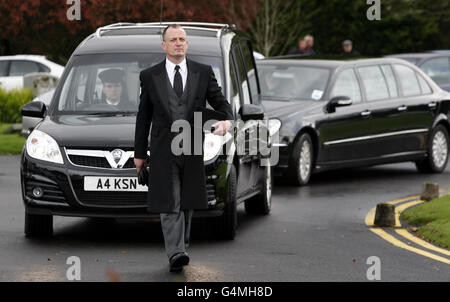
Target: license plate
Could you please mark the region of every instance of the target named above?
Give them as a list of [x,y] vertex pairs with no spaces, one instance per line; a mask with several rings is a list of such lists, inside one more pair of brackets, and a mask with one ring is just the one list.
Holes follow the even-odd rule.
[[138,183],[137,177],[104,177],[84,176],[84,191],[110,191],[133,192],[148,192],[148,186],[143,186]]

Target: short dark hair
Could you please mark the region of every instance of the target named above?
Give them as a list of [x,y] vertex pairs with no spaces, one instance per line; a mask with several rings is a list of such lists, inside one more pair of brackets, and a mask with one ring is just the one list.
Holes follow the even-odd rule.
[[165,41],[165,37],[166,31],[170,28],[182,28],[182,26],[178,24],[171,24],[166,27],[165,28],[162,33],[162,37],[163,41]]

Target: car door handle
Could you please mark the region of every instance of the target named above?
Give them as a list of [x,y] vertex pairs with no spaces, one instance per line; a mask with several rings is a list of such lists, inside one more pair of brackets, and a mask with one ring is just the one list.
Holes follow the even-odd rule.
[[408,107],[404,105],[401,106],[397,108],[398,110],[398,111],[402,112],[407,110]]
[[370,116],[371,115],[371,111],[370,110],[366,110],[362,112],[361,111],[361,116],[366,117]]
[[438,105],[437,104],[436,102],[432,102],[428,104],[428,107],[430,108],[434,108]]

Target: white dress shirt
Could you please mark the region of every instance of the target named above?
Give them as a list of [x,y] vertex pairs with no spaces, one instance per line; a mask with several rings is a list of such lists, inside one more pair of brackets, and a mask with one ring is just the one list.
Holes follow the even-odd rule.
[[[166,69],[169,80],[173,88],[174,81],[174,77],[176,72],[175,67],[176,65],[166,58]],[[178,64],[180,67],[179,71],[181,75],[182,79],[183,89],[183,92],[185,87],[188,72],[187,68],[186,59],[185,57],[182,62]]]

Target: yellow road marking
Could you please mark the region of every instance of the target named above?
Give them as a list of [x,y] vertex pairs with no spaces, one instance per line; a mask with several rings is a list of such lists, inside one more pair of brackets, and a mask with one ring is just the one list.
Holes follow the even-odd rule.
[[413,242],[423,247],[440,253],[445,255],[450,256],[450,251],[433,245],[415,236],[410,233],[405,229],[396,229],[395,231],[400,235]]
[[419,204],[424,203],[424,201],[422,200],[416,200],[418,201],[413,201],[405,203],[395,208],[395,215],[396,227],[402,227],[400,221],[400,216],[403,211],[408,208]]
[[[413,195],[387,202],[390,204],[398,204],[410,200],[410,201],[403,204],[395,208],[395,230],[396,233],[406,239],[429,250],[441,253],[441,254],[450,256],[450,251],[435,246],[411,234],[405,229],[401,229],[400,216],[403,211],[410,207],[423,203],[425,202],[417,199],[421,196],[419,194]],[[404,243],[388,233],[381,228],[374,227],[374,222],[376,207],[373,207],[367,214],[364,221],[371,231],[392,244],[396,246],[435,260],[449,264],[450,264],[450,260],[443,257],[421,249],[410,246]],[[448,188],[439,190],[441,194],[450,193],[450,188]]]
[[444,263],[449,264],[450,264],[450,260],[449,260],[445,258],[431,253],[414,247],[409,246],[406,244],[397,239],[380,228],[370,228],[371,231],[387,241],[392,244],[396,246],[410,251],[424,256]]

